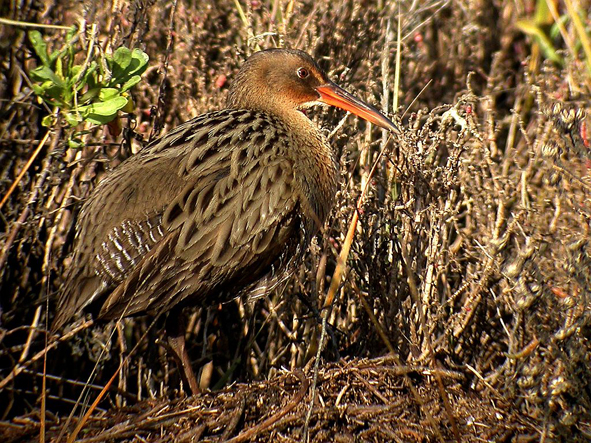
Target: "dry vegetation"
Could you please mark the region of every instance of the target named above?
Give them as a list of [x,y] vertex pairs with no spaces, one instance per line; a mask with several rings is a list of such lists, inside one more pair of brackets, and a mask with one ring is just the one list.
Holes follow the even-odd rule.
[[[38,440],[42,422],[50,439],[74,428],[77,419],[65,422],[78,397],[82,403],[73,416],[80,417],[114,373],[116,380],[78,436],[86,441],[300,441],[306,431],[311,441],[582,441],[591,438],[591,243],[591,158],[589,140],[591,76],[571,20],[563,22],[564,35],[550,39],[565,59],[564,66],[546,60],[538,45],[516,28],[516,20],[534,16],[533,1],[404,3],[401,7],[401,80],[396,92],[397,7],[348,0],[241,2],[205,2],[137,0],[88,3],[27,0],[1,3],[0,16],[19,21],[48,24],[97,24],[99,46],[108,52],[121,45],[143,48],[150,56],[150,67],[133,93],[136,109],[132,117],[122,119],[124,130],[118,138],[102,127],[87,127],[84,150],[67,149],[68,130],[55,128],[1,210],[0,225],[0,433],[2,442]],[[325,129],[341,158],[342,182],[335,211],[296,275],[275,292],[255,302],[242,300],[193,312],[186,332],[195,368],[202,366],[201,382],[212,391],[194,398],[181,396],[178,374],[159,339],[164,324],[145,318],[128,319],[117,325],[98,325],[67,336],[48,352],[46,412],[42,419],[43,359],[35,356],[46,347],[44,330],[59,307],[52,302],[67,266],[79,204],[101,176],[151,137],[203,112],[223,107],[227,86],[244,58],[257,49],[283,45],[307,50],[343,86],[386,110],[405,130],[397,140],[340,111],[318,110],[311,116]],[[37,63],[23,27],[0,25],[0,198],[5,195],[47,131],[40,123],[48,111],[37,103],[26,75]],[[343,282],[329,311],[329,337],[316,371],[322,307],[355,210],[360,215]],[[43,29],[55,49],[63,44],[65,30]],[[591,11],[589,0],[574,5],[581,11]],[[358,200],[369,181],[368,194],[357,211]],[[590,17],[580,14],[589,36]]]

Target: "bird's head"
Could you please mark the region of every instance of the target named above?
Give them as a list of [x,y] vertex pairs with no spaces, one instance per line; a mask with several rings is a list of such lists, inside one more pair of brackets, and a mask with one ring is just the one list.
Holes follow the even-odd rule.
[[375,108],[352,95],[328,79],[327,75],[309,55],[299,50],[279,49],[271,49],[255,53],[244,63],[230,89],[228,99],[228,106],[232,108],[253,109],[276,113],[284,111],[302,110],[318,104],[328,104],[349,111],[370,122],[386,129],[398,132],[397,126]]

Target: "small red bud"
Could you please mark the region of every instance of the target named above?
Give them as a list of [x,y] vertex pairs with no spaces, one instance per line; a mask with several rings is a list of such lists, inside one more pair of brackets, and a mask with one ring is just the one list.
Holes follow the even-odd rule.
[[226,75],[222,74],[218,76],[215,81],[215,86],[219,89],[220,89],[226,85],[227,79]]

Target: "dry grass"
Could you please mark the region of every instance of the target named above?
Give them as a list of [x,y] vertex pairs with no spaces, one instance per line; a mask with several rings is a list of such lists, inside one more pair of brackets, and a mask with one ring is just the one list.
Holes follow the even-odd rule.
[[[38,4],[27,0],[19,9],[0,5],[0,16],[33,23],[71,24],[83,17],[100,28],[101,46],[138,45],[152,57],[145,81],[133,92],[137,110],[133,122],[120,138],[113,138],[102,128],[92,128],[81,153],[66,149],[65,131],[51,131],[46,144],[0,212],[0,430],[9,442],[35,439],[38,433],[43,360],[31,358],[45,347],[44,328],[56,309],[52,299],[67,267],[77,209],[102,174],[141,146],[139,142],[207,110],[223,107],[227,86],[243,59],[258,48],[282,45],[308,50],[337,82],[371,102],[383,105],[388,91],[389,112],[398,118],[405,134],[390,140],[377,129],[335,110],[319,110],[312,116],[327,132],[341,159],[342,182],[337,205],[323,234],[319,236],[298,273],[284,286],[255,303],[242,300],[194,312],[186,332],[195,367],[202,365],[201,382],[213,392],[195,398],[179,398],[176,366],[167,361],[165,349],[156,344],[163,325],[155,324],[141,340],[152,319],[129,319],[114,329],[112,324],[83,330],[64,339],[47,356],[47,435],[54,439],[94,368],[89,397],[90,403],[137,343],[139,348],[118,373],[115,384],[85,427],[85,438],[224,441],[301,441],[314,387],[308,387],[319,341],[321,309],[356,206],[367,181],[372,185],[359,213],[359,220],[342,285],[328,315],[331,333],[320,363],[315,400],[308,420],[311,441],[582,441],[591,437],[590,80],[582,54],[564,53],[564,68],[544,61],[534,44],[515,28],[515,21],[531,14],[529,2],[403,4],[400,91],[395,91],[397,9],[365,2],[178,2],[175,10],[165,1],[112,2],[95,9],[82,9],[76,1]],[[39,125],[47,111],[37,104],[25,73],[36,64],[22,27],[0,27],[0,199],[13,182],[47,131]],[[45,31],[60,46],[63,31]],[[173,23],[172,51],[168,52],[169,23]],[[8,382],[10,371],[24,366],[24,371]],[[590,11],[591,3],[582,0],[580,11]],[[401,108],[391,110],[396,95]],[[569,21],[566,32],[576,36]]]

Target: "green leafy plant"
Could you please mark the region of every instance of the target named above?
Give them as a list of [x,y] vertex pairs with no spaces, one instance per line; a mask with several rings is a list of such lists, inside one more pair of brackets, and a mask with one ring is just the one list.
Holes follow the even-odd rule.
[[[541,52],[542,56],[560,66],[565,66],[565,60],[554,44],[559,42],[561,36],[571,57],[583,60],[586,66],[587,74],[591,76],[591,41],[589,33],[589,27],[584,25],[588,22],[589,12],[582,9],[576,10],[571,0],[564,0],[567,13],[560,15],[556,2],[550,2],[546,0],[537,0],[534,17],[516,21],[516,26],[519,30],[531,37],[533,41],[534,54]],[[567,29],[571,24],[574,28],[571,32]],[[584,53],[580,54],[582,48]]]
[[538,48],[546,59],[548,59],[561,66],[564,66],[564,60],[559,54],[554,45],[553,41],[556,37],[558,33],[558,27],[554,24],[554,20],[545,0],[538,0],[536,3],[535,15],[531,18],[517,21],[516,25],[518,29],[533,39]]
[[117,117],[119,110],[133,107],[128,91],[141,80],[141,75],[146,69],[150,57],[139,49],[117,48],[112,55],[103,55],[94,45],[90,44],[83,61],[79,63],[84,51],[76,28],[72,28],[68,33],[64,47],[49,53],[46,41],[38,30],[29,32],[29,39],[42,65],[29,72],[33,89],[40,100],[59,111],[44,118],[43,125],[48,127],[52,125],[57,114],[61,116],[69,126],[74,127],[85,121],[98,125],[109,123]]

